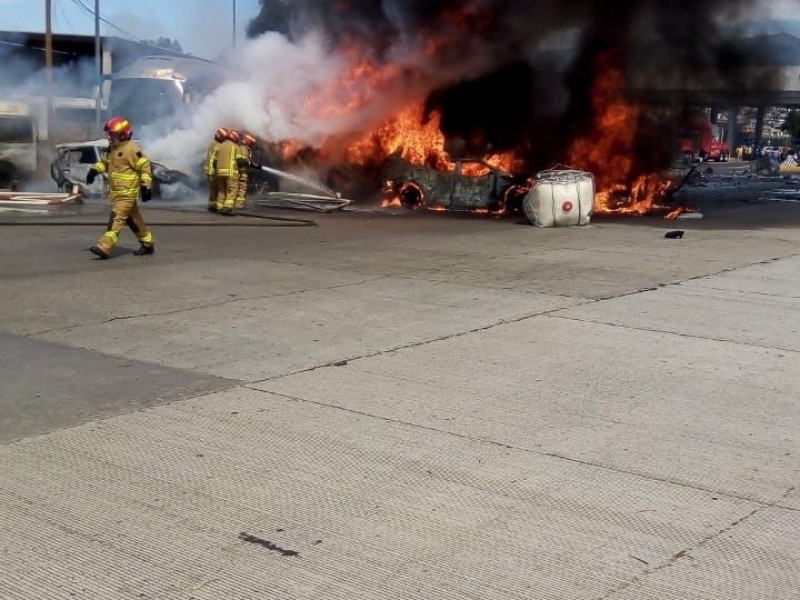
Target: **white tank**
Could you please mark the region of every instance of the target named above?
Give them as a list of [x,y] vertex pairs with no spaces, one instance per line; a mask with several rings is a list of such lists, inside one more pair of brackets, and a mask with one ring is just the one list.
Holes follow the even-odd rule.
[[595,182],[592,173],[575,170],[549,170],[538,173],[535,183],[523,200],[523,209],[528,220],[535,226],[546,227],[588,224],[593,210],[595,195]]

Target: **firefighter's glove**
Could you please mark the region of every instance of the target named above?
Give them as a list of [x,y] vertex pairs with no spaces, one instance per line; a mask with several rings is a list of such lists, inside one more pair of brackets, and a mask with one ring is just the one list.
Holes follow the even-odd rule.
[[86,176],[86,181],[89,185],[93,184],[96,178],[99,173],[98,173],[97,169],[94,168],[90,168]]
[[256,162],[252,161],[249,162],[249,167],[252,169],[256,170],[260,170],[262,167],[262,165]]
[[152,193],[150,188],[149,187],[141,186],[140,188],[141,198],[142,202],[147,202],[152,199]]

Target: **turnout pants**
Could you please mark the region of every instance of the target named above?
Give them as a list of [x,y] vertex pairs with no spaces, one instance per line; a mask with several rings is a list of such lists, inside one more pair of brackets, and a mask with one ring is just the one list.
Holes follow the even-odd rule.
[[235,204],[235,209],[241,209],[245,208],[249,174],[245,169],[239,172],[238,183],[238,189]]
[[120,232],[127,226],[135,234],[142,245],[149,247],[154,246],[152,233],[142,217],[136,199],[121,199],[112,201],[112,211],[110,215],[107,230],[98,241],[96,246],[106,253],[110,253],[117,244]]
[[221,176],[218,181],[217,210],[228,209],[234,209],[235,207],[239,187],[238,176],[230,177]]
[[216,207],[218,192],[218,178],[214,175],[210,175],[206,178],[208,179],[209,192],[208,201],[208,205],[211,209]]

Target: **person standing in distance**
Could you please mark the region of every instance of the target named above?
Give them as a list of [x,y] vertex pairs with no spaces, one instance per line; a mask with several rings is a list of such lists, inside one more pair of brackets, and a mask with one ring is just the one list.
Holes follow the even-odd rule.
[[235,210],[241,210],[246,207],[248,183],[249,179],[249,170],[251,162],[252,151],[256,144],[257,140],[251,133],[242,133],[240,141],[240,154],[241,160],[239,161],[239,185],[235,205]]
[[214,139],[207,150],[206,161],[204,165],[204,171],[207,177],[209,189],[209,193],[207,209],[211,212],[217,212],[218,179],[217,178],[217,156],[220,144],[227,139],[229,129],[221,127],[215,131]]
[[218,184],[217,209],[218,214],[229,216],[233,215],[239,188],[239,165],[241,161],[240,146],[240,135],[237,130],[229,129],[227,139],[220,144],[217,153],[216,171]]
[[110,141],[107,154],[88,172],[86,180],[90,185],[99,173],[107,173],[109,182],[109,199],[112,207],[107,229],[90,251],[101,259],[108,259],[117,243],[121,231],[127,225],[137,237],[141,247],[132,254],[137,256],[154,254],[154,245],[152,233],[142,217],[137,201],[141,197],[143,203],[151,199],[152,174],[150,161],[136,142],[131,139],[133,133],[130,122],[125,117],[112,117],[105,125],[104,129]]

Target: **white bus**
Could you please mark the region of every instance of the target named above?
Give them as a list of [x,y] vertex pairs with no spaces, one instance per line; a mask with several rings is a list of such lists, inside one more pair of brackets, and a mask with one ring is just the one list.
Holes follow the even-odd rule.
[[10,188],[35,175],[38,167],[38,150],[39,138],[37,124],[29,103],[14,101],[0,101],[0,188]]
[[135,61],[128,66],[105,77],[107,82],[103,87],[103,95],[107,102],[109,116],[123,115],[130,119],[136,129],[154,123],[169,126],[172,119],[185,117],[187,106],[199,100],[224,82],[225,74],[221,66],[208,60],[193,57],[147,56]]

